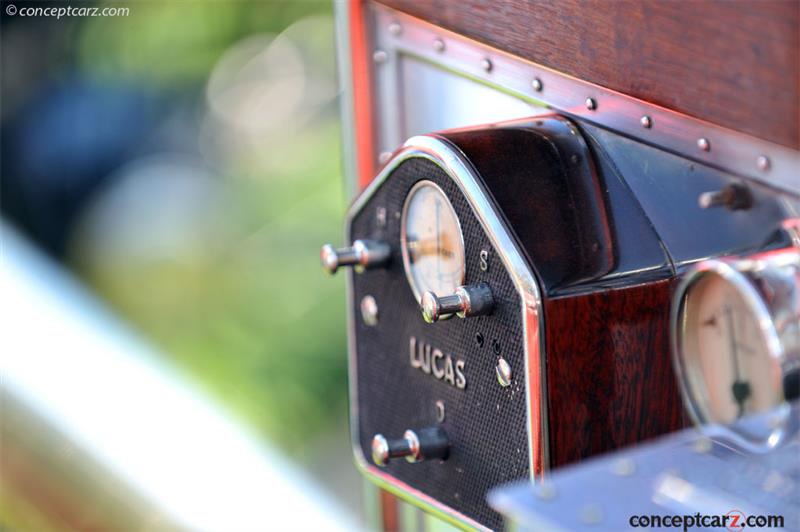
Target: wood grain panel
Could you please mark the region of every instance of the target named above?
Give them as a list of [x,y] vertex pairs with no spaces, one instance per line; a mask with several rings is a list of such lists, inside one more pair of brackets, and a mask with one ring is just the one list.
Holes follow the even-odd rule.
[[682,406],[669,355],[669,307],[673,281],[666,280],[627,288],[545,300],[547,375],[551,467],[557,467],[593,455],[609,451],[679,429],[683,426]]
[[683,113],[794,148],[800,148],[800,1],[746,0],[731,1],[585,0],[507,0],[501,3],[478,0],[380,0],[384,4],[503,50],[574,76]]

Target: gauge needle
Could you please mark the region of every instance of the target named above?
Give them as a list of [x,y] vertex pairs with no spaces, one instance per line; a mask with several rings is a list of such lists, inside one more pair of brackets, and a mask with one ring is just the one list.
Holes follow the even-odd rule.
[[731,353],[733,360],[735,379],[732,385],[732,393],[739,409],[738,417],[742,417],[744,410],[744,403],[750,395],[750,387],[748,382],[741,379],[739,364],[738,349],[738,343],[736,339],[732,310],[728,304],[725,308],[726,323],[729,333]]
[[441,255],[439,252],[441,249],[441,242],[440,219],[440,209],[441,205],[438,199],[436,201],[436,252],[437,262],[436,264],[437,278],[441,279]]

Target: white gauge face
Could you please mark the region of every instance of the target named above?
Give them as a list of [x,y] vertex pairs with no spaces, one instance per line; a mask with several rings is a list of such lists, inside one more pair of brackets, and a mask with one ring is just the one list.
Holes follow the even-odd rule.
[[404,266],[408,280],[418,302],[425,291],[432,291],[438,296],[452,295],[463,282],[465,274],[465,256],[462,231],[454,209],[441,189],[431,181],[420,181],[410,191],[403,208],[401,241]]
[[738,284],[714,272],[707,272],[687,289],[678,323],[682,330],[678,338],[678,357],[684,372],[684,386],[701,422],[729,424],[749,414],[765,411],[782,404],[783,396],[779,366],[771,354],[762,326],[760,315],[755,305],[743,293]]

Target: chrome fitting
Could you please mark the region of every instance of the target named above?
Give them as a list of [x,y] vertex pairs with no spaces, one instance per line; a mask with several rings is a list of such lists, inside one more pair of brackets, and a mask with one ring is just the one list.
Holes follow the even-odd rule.
[[447,316],[454,314],[461,318],[490,314],[495,306],[491,290],[488,284],[482,282],[477,284],[459,287],[454,294],[440,297],[430,291],[423,293],[420,302],[423,318],[428,323],[433,323]]
[[320,253],[320,257],[323,268],[333,275],[342,266],[355,266],[356,272],[383,265],[390,259],[391,249],[389,245],[383,242],[359,239],[354,241],[353,246],[335,249],[330,243],[323,246]]

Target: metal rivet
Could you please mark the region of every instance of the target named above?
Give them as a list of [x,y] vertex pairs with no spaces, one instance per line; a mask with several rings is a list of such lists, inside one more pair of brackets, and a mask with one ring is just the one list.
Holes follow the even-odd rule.
[[445,44],[443,40],[438,38],[433,41],[433,45],[434,49],[438,52],[443,52],[445,49]]
[[699,454],[703,454],[707,453],[711,451],[713,447],[713,443],[710,439],[705,437],[702,437],[695,441],[692,447],[693,451]]
[[697,140],[697,145],[700,150],[708,152],[711,148],[710,141],[704,137]]
[[581,509],[580,514],[580,520],[586,524],[597,524],[601,522],[603,517],[602,510],[600,506],[596,504],[588,504]]
[[378,306],[374,297],[370,295],[367,295],[362,298],[360,306],[363,321],[368,326],[375,326],[378,322]]
[[499,384],[503,387],[507,387],[511,385],[512,379],[512,371],[510,366],[506,360],[502,358],[500,358],[496,367],[496,371],[497,377]]
[[650,116],[645,115],[640,118],[640,123],[644,128],[649,129],[652,127],[653,122]]
[[545,482],[535,488],[535,493],[537,497],[543,500],[551,500],[556,497],[557,493],[555,486],[550,483]]
[[757,165],[760,170],[765,171],[769,170],[771,165],[771,163],[768,157],[764,155],[760,155],[757,159]]
[[485,58],[481,60],[481,67],[484,71],[489,72],[492,70],[493,66],[492,62],[489,58]]
[[791,482],[787,482],[788,479],[785,479],[781,473],[773,469],[767,476],[764,480],[762,484],[762,490],[767,493],[775,492],[780,488],[787,485],[791,487]]
[[389,32],[393,35],[397,36],[398,35],[402,32],[402,28],[400,24],[396,22],[392,22],[388,27]]
[[387,216],[386,207],[381,206],[376,209],[376,223],[379,228],[386,228]]
[[392,151],[384,151],[379,154],[379,162],[380,164],[384,164],[390,159],[392,155]]
[[597,103],[595,99],[590,97],[585,100],[585,102],[586,108],[590,110],[596,110],[597,108]]
[[437,422],[442,423],[445,419],[445,406],[444,401],[438,399],[435,403],[436,416]]
[[388,58],[388,54],[383,50],[376,50],[373,54],[373,59],[375,62],[380,64],[385,62]]
[[612,471],[615,475],[620,476],[630,476],[634,474],[636,470],[636,466],[632,459],[626,458],[622,458],[615,461],[612,465]]
[[537,77],[532,80],[531,84],[533,89],[538,92],[542,90],[543,89],[543,85],[541,80]]

